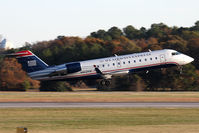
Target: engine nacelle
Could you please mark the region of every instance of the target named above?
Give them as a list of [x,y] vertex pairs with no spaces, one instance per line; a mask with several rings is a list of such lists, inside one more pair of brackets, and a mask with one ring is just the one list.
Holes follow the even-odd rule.
[[64,68],[57,69],[52,73],[49,75],[53,76],[60,75],[64,75],[73,73],[81,71],[81,67],[80,63],[69,63],[71,64],[66,64]]
[[68,74],[73,73],[81,71],[81,67],[80,63],[73,63],[69,64],[66,64],[67,75]]

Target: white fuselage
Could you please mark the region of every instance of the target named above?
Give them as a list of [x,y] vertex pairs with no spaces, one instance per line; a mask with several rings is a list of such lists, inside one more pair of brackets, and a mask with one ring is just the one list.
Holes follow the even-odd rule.
[[184,54],[178,52],[174,50],[166,49],[165,50],[161,50],[146,52],[131,54],[119,56],[90,60],[84,61],[80,61],[81,71],[76,72],[68,74],[59,74],[51,76],[48,75],[48,74],[60,69],[64,68],[66,64],[59,65],[54,67],[47,68],[47,69],[35,72],[29,73],[29,74],[33,79],[42,80],[59,80],[81,78],[89,78],[87,77],[96,78],[100,75],[96,72],[95,68],[98,68],[103,74],[104,75],[111,76],[109,77],[116,75],[132,73],[142,70],[146,70],[154,68],[159,68],[173,66],[184,65],[189,63],[193,61],[194,59]]

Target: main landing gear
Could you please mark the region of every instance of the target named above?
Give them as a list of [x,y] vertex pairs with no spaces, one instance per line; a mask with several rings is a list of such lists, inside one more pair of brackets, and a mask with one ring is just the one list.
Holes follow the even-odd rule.
[[112,85],[111,81],[112,75],[108,74],[101,73],[103,72],[97,67],[96,66],[95,64],[94,66],[95,70],[97,74],[99,74],[102,78],[98,83],[97,89],[103,91],[111,91],[111,87]]
[[109,87],[111,85],[111,81],[106,79],[104,79],[100,81],[100,84],[103,86]]
[[112,84],[111,79],[101,79],[103,80],[99,80],[97,89],[101,91],[111,91],[111,88]]

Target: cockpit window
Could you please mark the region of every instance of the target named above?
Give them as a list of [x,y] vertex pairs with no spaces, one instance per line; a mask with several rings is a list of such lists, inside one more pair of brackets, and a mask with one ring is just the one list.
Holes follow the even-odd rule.
[[172,56],[176,55],[180,55],[182,53],[178,52],[174,52],[173,51]]

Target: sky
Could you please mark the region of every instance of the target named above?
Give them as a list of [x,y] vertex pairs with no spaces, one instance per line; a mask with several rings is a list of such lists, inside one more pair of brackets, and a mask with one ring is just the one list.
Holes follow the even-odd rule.
[[25,42],[34,43],[41,41],[51,40],[55,39],[58,35],[71,36],[75,36],[84,37],[88,36],[92,32],[102,29],[107,30],[115,25],[121,29],[129,25],[133,25],[134,27],[139,28],[143,27],[150,28],[151,24],[156,23],[162,22],[169,26],[186,27],[193,26],[195,22],[199,20],[199,0],[0,0],[0,33],[10,41],[13,43],[14,47],[18,47],[23,46]]

